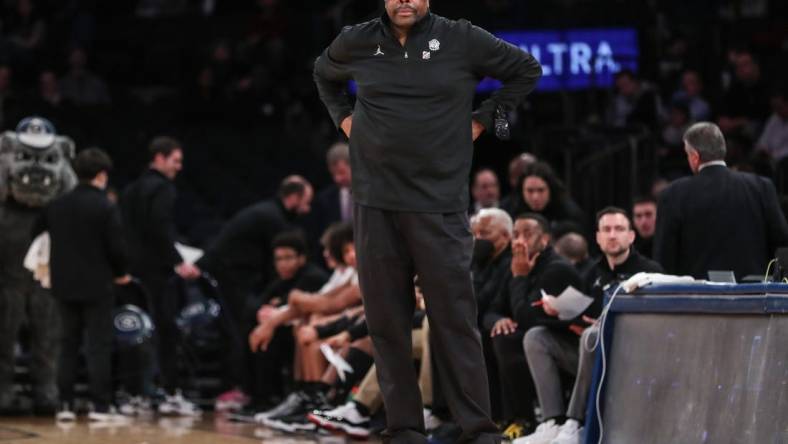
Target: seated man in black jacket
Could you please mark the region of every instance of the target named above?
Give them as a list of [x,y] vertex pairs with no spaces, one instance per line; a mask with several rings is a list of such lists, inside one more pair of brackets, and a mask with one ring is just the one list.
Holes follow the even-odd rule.
[[[603,292],[638,272],[662,272],[660,265],[637,252],[632,246],[635,239],[635,232],[631,221],[625,210],[614,207],[608,207],[598,212],[596,240],[603,254],[586,276],[585,287],[594,300],[582,318],[568,321],[558,329],[539,327],[529,330],[523,342],[531,374],[536,385],[544,420],[535,433],[515,442],[518,444],[532,444],[545,443],[580,444],[588,393],[590,388],[594,353],[587,347],[595,342],[598,332],[597,326],[586,327],[602,310]],[[565,409],[559,369],[577,376],[568,409]],[[548,303],[543,302],[541,308],[543,315],[553,317],[556,313]],[[567,421],[559,427],[557,423],[566,414]],[[578,347],[577,335],[582,336]],[[565,328],[568,323],[570,334]]]
[[62,405],[55,418],[61,421],[74,421],[74,390],[80,346],[84,337],[86,341],[85,354],[88,370],[93,410],[88,414],[91,421],[121,420],[111,409],[113,398],[111,360],[113,333],[112,313],[114,306],[113,283],[128,284],[131,280],[128,274],[127,253],[118,209],[107,197],[104,191],[112,165],[109,155],[98,149],[92,148],[80,152],[73,165],[80,182],[75,189],[50,203],[34,227],[34,235],[48,230],[51,239],[50,262],[52,294],[57,301],[62,321],[61,350],[58,366],[58,383]]
[[[270,282],[260,295],[251,298],[247,305],[245,323],[245,334],[248,334],[267,313],[287,304],[290,292],[294,290],[313,292],[321,288],[329,278],[323,269],[309,262],[306,256],[307,249],[306,242],[298,230],[278,234],[272,241],[274,267],[278,278]],[[255,412],[263,409],[273,396],[284,394],[285,383],[282,379],[282,368],[291,364],[293,358],[294,346],[292,331],[288,328],[276,331],[268,347],[264,352],[254,353],[247,349],[248,362],[252,365],[250,385],[247,389],[252,398],[251,411]]]
[[[479,322],[482,327],[483,320],[497,296],[508,283],[510,276],[511,251],[510,244],[512,236],[513,223],[511,217],[503,210],[496,208],[486,208],[479,211],[475,217],[472,228],[474,236],[474,254],[472,267],[474,288],[477,303]],[[489,327],[486,331],[490,331]]]
[[544,313],[542,309],[532,305],[542,299],[542,291],[552,295],[558,295],[569,285],[582,289],[582,281],[574,266],[556,253],[551,246],[552,237],[548,220],[541,215],[533,213],[527,213],[515,219],[512,242],[511,283],[503,291],[484,320],[486,329],[490,327],[501,380],[504,414],[516,422],[504,434],[511,438],[522,435],[535,421],[533,407],[535,391],[531,378],[523,374],[523,370],[528,368],[522,346],[522,339],[528,329],[537,326],[551,326],[564,329],[569,336],[568,324]]
[[[490,316],[496,317],[495,313],[490,312],[493,303],[504,288],[509,285],[510,277],[511,250],[510,246],[513,223],[511,218],[506,211],[496,208],[483,208],[473,217],[472,226],[474,241],[472,268],[474,291],[476,297],[479,328],[482,336],[482,347],[487,367],[493,419],[502,418],[498,370],[490,334],[490,330],[494,321],[485,327],[484,318]],[[441,413],[440,396],[437,407]],[[439,383],[435,389],[440,391]]]
[[346,222],[329,228],[327,243],[329,252],[335,267],[335,274],[319,291],[310,293],[296,289],[292,290],[282,304],[273,310],[267,307],[258,312],[258,326],[248,335],[250,350],[268,352],[272,339],[286,327],[293,324],[292,332],[298,340],[295,345],[294,374],[298,390],[294,391],[280,405],[255,415],[255,421],[270,426],[273,422],[300,414],[306,419],[305,414],[315,408],[322,408],[326,387],[318,382],[328,364],[314,339],[317,335],[316,327],[335,320],[343,314],[353,317],[352,312],[358,311],[361,306],[361,295],[355,270],[356,262],[352,226]]

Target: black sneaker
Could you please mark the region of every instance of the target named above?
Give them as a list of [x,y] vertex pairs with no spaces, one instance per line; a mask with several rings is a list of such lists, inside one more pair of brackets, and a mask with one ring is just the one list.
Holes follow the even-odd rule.
[[246,407],[237,412],[227,412],[226,416],[228,420],[236,422],[240,422],[255,423],[255,415],[262,409],[257,409],[253,407]]
[[283,416],[267,419],[266,424],[269,428],[288,433],[296,433],[313,432],[317,430],[317,426],[308,420],[306,413],[298,413],[288,416]]
[[[302,392],[300,399],[301,403],[292,403],[293,411],[287,412],[266,418],[263,422],[266,426],[280,430],[290,428],[290,426],[284,424],[292,421],[307,422],[306,414],[314,410],[319,410],[330,409],[331,405],[327,402],[325,393],[320,392],[309,394]],[[313,427],[309,430],[313,430],[317,427]]]
[[443,423],[428,436],[428,444],[445,444],[456,443],[459,439],[462,433],[462,429],[455,423]]
[[268,425],[266,421],[274,417],[285,416],[289,416],[295,413],[305,412],[305,407],[309,400],[309,396],[302,391],[297,391],[292,393],[283,401],[278,405],[267,411],[258,413],[254,415],[254,422],[266,425]]

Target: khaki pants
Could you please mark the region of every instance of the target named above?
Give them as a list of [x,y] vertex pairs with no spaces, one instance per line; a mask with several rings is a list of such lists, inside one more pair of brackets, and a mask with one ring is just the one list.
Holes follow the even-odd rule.
[[[432,405],[432,385],[429,344],[429,326],[426,316],[422,324],[422,328],[417,330],[412,331],[413,355],[414,359],[420,359],[420,365],[419,384],[421,395],[424,405]],[[378,411],[382,405],[383,400],[379,385],[375,366],[373,365],[368,372],[362,381],[356,394],[354,400],[368,408],[371,414]]]

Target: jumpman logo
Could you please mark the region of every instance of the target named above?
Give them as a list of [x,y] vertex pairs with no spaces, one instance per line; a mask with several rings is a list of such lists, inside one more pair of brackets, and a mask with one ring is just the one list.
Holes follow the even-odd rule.
[[373,56],[385,55],[385,53],[381,51],[381,48],[379,44],[375,53],[373,53]]

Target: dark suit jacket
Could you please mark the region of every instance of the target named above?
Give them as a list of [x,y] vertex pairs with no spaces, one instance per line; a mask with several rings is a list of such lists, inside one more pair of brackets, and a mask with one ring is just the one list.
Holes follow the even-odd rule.
[[503,316],[495,311],[491,310],[496,300],[502,292],[504,288],[508,287],[512,276],[511,271],[511,262],[512,258],[511,247],[507,245],[507,248],[503,251],[481,270],[473,270],[473,276],[474,292],[476,296],[477,304],[477,310],[480,327],[485,331],[491,330],[495,323]]
[[788,245],[788,225],[778,203],[775,187],[770,180],[751,174],[732,171],[723,166],[709,166],[700,171],[697,175],[677,180],[661,193],[659,201],[654,248],[654,257],[664,268],[667,273],[692,276],[706,279],[708,270],[732,270],[738,279],[750,274],[763,274],[777,247]]
[[272,247],[272,240],[278,234],[292,227],[292,216],[287,213],[279,199],[275,198],[256,203],[241,210],[226,223],[217,238],[197,263],[199,267],[208,271],[215,275],[233,279],[238,286],[247,287],[259,281],[267,282],[273,276]]
[[331,224],[341,220],[341,214],[340,189],[335,183],[322,190],[316,195],[312,205],[313,211],[320,226],[321,235],[324,230]]
[[137,180],[126,187],[121,198],[121,207],[126,234],[130,249],[131,264],[134,270],[154,270],[171,273],[174,266],[182,262],[182,258],[175,248],[177,233],[174,218],[174,208],[177,190],[171,180],[155,170],[148,169]]
[[115,205],[108,200],[104,191],[86,184],[81,184],[70,192],[52,201],[45,209],[34,228],[34,236],[48,230],[51,239],[50,262],[50,273],[53,296],[59,300],[78,302],[89,302],[112,296],[113,286],[113,278],[127,274],[127,263],[126,250],[119,211]]
[[316,194],[312,204],[312,209],[306,220],[308,240],[310,245],[310,251],[315,261],[322,261],[322,247],[320,244],[320,239],[324,232],[331,224],[341,221],[341,212],[340,189],[337,185],[332,183]]

